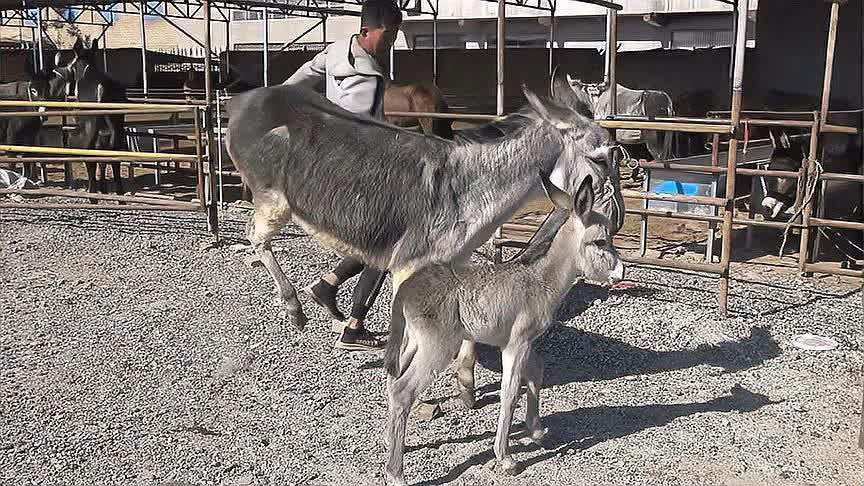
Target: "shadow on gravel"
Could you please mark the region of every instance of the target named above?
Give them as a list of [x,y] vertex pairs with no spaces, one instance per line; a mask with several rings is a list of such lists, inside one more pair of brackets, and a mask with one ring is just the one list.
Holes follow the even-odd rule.
[[[723,368],[727,372],[734,372],[753,367],[779,355],[781,350],[766,328],[753,327],[748,337],[735,341],[722,342],[716,345],[701,345],[693,349],[669,351],[657,351],[636,347],[615,339],[565,326],[554,326],[539,342],[538,349],[545,362],[544,386],[560,385],[577,382],[610,380],[633,375],[661,373],[706,364]],[[478,362],[488,369],[501,373],[500,353],[498,349],[487,346],[478,345]],[[499,391],[500,383],[494,383],[478,388],[478,407],[497,402],[497,395],[487,397],[482,394]]]
[[[648,429],[665,425],[678,418],[704,413],[717,412],[752,412],[766,405],[777,403],[764,395],[753,393],[736,384],[728,395],[704,402],[677,404],[656,404],[636,406],[593,407],[555,413],[542,418],[543,424],[549,431],[543,443],[544,452],[528,459],[520,464],[520,471],[554,457],[559,454],[584,450],[602,442],[627,436]],[[444,476],[418,484],[425,485],[448,483],[457,479],[471,467],[488,463],[496,457],[491,449],[467,459]],[[495,435],[492,431],[482,434],[417,446],[410,449],[437,448],[444,444],[469,443],[479,440],[490,439]],[[510,451],[515,454],[536,450],[539,446],[513,443]]]

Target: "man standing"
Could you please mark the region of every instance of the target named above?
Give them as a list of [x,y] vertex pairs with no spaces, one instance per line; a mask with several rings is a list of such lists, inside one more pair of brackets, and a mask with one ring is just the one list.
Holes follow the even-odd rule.
[[[388,76],[383,72],[381,60],[385,59],[393,45],[402,21],[402,15],[394,0],[366,0],[362,6],[360,31],[344,41],[335,42],[304,65],[293,75],[283,83],[289,85],[298,84],[314,87],[324,82],[326,95],[329,100],[346,110],[384,120],[383,104],[384,92]],[[319,281],[303,289],[315,302],[325,308],[335,320],[344,321],[345,317],[335,304],[338,287],[345,281],[360,273],[360,278],[354,290],[350,317],[342,329],[334,347],[349,350],[370,350],[383,348],[384,343],[375,337],[365,328],[364,321],[379,292],[386,273],[367,267],[360,261],[347,256],[331,272],[321,277]]]

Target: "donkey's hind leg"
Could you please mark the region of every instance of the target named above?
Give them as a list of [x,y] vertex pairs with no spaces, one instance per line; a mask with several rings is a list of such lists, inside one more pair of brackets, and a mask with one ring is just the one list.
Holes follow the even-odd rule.
[[475,342],[468,340],[464,340],[460,348],[459,353],[456,359],[457,365],[457,387],[459,391],[459,395],[464,405],[469,409],[473,409],[476,403],[475,390],[475,378],[474,371],[476,360]]
[[247,238],[251,243],[257,255],[273,279],[275,283],[279,297],[286,306],[290,317],[295,327],[303,330],[307,321],[295,289],[288,279],[276,260],[271,247],[271,240],[284,226],[291,219],[291,212],[287,202],[277,196],[271,197],[261,196],[256,198],[255,208],[252,218],[247,226]]
[[388,459],[385,470],[389,485],[405,485],[403,474],[404,440],[408,415],[415,400],[432,382],[437,375],[447,367],[459,342],[455,334],[451,336],[436,328],[436,323],[426,323],[420,318],[420,324],[408,322],[404,334],[404,349],[399,358],[399,373],[396,378],[388,374],[387,390],[389,398],[389,410],[385,433],[385,442],[388,448]]

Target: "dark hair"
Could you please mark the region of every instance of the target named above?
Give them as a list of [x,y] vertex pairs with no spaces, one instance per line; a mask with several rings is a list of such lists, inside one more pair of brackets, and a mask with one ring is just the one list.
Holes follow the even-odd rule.
[[367,0],[363,2],[361,12],[361,27],[371,28],[390,27],[399,26],[402,22],[402,14],[395,0]]

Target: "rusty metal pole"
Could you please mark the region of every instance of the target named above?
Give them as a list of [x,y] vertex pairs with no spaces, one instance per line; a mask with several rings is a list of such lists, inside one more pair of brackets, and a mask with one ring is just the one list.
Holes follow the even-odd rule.
[[200,110],[196,108],[194,111],[194,125],[196,157],[197,181],[196,193],[203,210],[207,211],[207,202],[204,189],[205,185],[204,174],[204,162],[201,138],[202,133],[201,126],[201,114]]
[[212,120],[213,90],[211,64],[212,60],[211,39],[211,5],[210,0],[203,0],[204,6],[205,34],[204,46],[205,54],[204,62],[205,66],[205,100],[206,104],[204,124],[206,143],[206,161],[204,167],[207,178],[207,187],[210,191],[202,189],[207,203],[208,229],[217,241],[219,240],[218,215],[218,209],[215,196],[215,180],[212,162],[214,151],[220,148],[213,146],[213,125]]
[[[612,118],[617,118],[617,15],[617,11],[611,8],[607,9],[607,43],[606,66],[606,74],[604,81],[608,84],[610,91],[610,114]],[[613,130],[612,134],[614,138],[615,133]]]
[[497,27],[496,47],[497,55],[497,74],[496,97],[496,113],[499,117],[504,114],[504,58],[506,38],[505,30],[506,12],[506,0],[498,0]]
[[549,69],[550,83],[551,81],[551,77],[554,71],[554,32],[555,16],[556,4],[554,0],[551,2],[550,13],[549,40]]
[[147,65],[147,56],[146,51],[147,47],[145,21],[145,16],[146,2],[142,1],[139,3],[140,21],[141,51],[142,76],[143,80],[143,89],[144,97],[146,98],[148,94],[149,82],[148,84]]
[[804,184],[804,189],[802,192],[802,200],[804,205],[802,208],[802,226],[800,235],[798,268],[800,273],[805,273],[805,267],[809,260],[810,240],[810,222],[813,206],[813,201],[807,194],[807,189],[810,184],[810,178],[815,176],[816,168],[816,161],[818,157],[819,135],[820,126],[823,121],[819,112],[813,112],[814,122],[811,130],[808,156],[806,162],[802,168],[803,174],[799,181]]
[[269,9],[265,7],[263,10],[263,86],[265,87],[269,86]]
[[437,87],[438,81],[438,16],[439,2],[440,1],[436,0],[435,7],[432,24],[433,30],[433,82]]
[[[835,49],[836,44],[840,2],[836,0],[832,3],[830,15],[823,81],[823,87],[819,114],[814,113],[814,125],[811,132],[810,148],[806,168],[804,197],[807,198],[806,189],[810,182],[810,178],[815,176],[815,167],[818,156],[818,149],[819,137],[822,128],[827,121],[827,116],[829,108]],[[810,218],[813,212],[814,202],[812,198],[802,209],[802,225],[799,249],[799,271],[806,275],[810,274],[806,270],[806,265],[810,259]],[[818,240],[818,231],[814,238]],[[817,255],[813,255],[813,259],[817,259]]]
[[728,315],[728,301],[730,270],[732,226],[733,225],[738,143],[737,134],[740,121],[743,87],[743,80],[746,45],[746,28],[749,0],[737,0],[735,8],[739,11],[736,18],[737,26],[735,44],[735,53],[732,88],[731,109],[731,125],[733,129],[733,135],[729,142],[728,151],[726,181],[726,202],[722,230],[721,265],[721,272],[718,299],[721,315]]
[[42,20],[43,14],[43,8],[37,8],[37,24],[38,36],[37,40],[38,48],[38,64],[40,71],[45,69],[44,61],[43,40],[44,32]]

